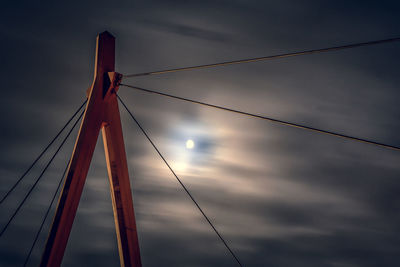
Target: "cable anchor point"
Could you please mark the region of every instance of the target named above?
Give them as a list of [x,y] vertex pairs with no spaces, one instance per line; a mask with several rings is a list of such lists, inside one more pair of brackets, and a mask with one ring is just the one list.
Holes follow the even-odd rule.
[[119,73],[115,72],[108,72],[109,84],[110,84],[106,93],[104,96],[104,100],[105,99],[109,97],[113,94],[116,94],[118,90],[122,80],[123,75]]

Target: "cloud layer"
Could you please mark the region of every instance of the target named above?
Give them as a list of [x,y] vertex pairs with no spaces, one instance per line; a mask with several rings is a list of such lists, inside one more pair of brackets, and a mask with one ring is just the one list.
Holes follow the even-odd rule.
[[[397,266],[400,248],[399,183],[399,152],[318,134],[143,93],[121,87],[120,94],[245,266]],[[288,1],[204,1],[198,2],[176,1],[124,2],[111,7],[109,2],[83,3],[9,3],[2,8],[0,29],[3,93],[0,106],[2,115],[0,170],[1,175],[0,196],[8,189],[84,98],[92,77],[96,34],[107,29],[117,37],[117,71],[126,74],[338,45],[397,36],[399,5],[393,1],[353,3],[338,1],[328,4],[317,1]],[[131,79],[126,83],[315,127],[399,146],[399,85],[398,65],[400,50],[397,43],[351,50],[215,69]],[[234,261],[163,163],[125,112],[121,109],[142,256],[143,266],[234,266]],[[63,266],[119,266],[118,253],[102,143],[100,137],[63,262]],[[0,240],[0,266],[13,266],[22,264],[72,148],[73,140],[67,146],[9,229]],[[47,160],[42,160],[34,172],[1,207],[0,225],[3,225]],[[49,218],[30,261],[31,266],[38,264],[50,222]],[[185,150],[186,139],[193,139],[197,145],[193,150]]]

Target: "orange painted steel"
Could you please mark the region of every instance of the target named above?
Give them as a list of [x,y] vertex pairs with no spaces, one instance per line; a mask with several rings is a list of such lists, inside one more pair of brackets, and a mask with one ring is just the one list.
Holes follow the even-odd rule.
[[60,266],[68,240],[80,199],[100,130],[103,137],[110,187],[121,266],[141,267],[140,253],[130,184],[122,129],[116,94],[120,80],[122,76],[114,71],[115,63],[115,39],[109,32],[102,32],[97,38],[95,70],[94,81],[88,92],[88,101],[83,119],[75,145],[65,181],[61,194],[42,258],[40,266]]

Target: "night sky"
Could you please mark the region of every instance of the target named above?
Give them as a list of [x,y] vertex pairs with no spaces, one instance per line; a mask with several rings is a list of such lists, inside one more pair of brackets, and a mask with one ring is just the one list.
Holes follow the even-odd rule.
[[[137,118],[236,254],[244,266],[320,266],[339,267],[400,266],[400,152],[380,147],[307,131],[120,87],[119,94]],[[127,74],[255,57],[397,37],[400,33],[400,5],[398,1],[234,1],[5,1],[0,10],[1,114],[0,193],[2,197],[84,100],[93,78],[96,35],[106,30],[116,36],[116,72]],[[400,74],[400,42],[339,51],[218,68],[125,79],[125,83],[357,137],[400,146]],[[236,266],[234,260],[126,112],[120,107],[143,266]],[[64,257],[63,266],[119,266],[118,251],[102,140],[100,136]],[[76,129],[0,241],[0,266],[22,266],[44,214],[71,153],[76,136]],[[60,140],[53,147],[0,207],[0,227],[4,225],[54,152]],[[51,220],[51,214],[39,239],[28,265],[38,266]],[[189,139],[194,140],[194,149],[188,149],[184,146]]]

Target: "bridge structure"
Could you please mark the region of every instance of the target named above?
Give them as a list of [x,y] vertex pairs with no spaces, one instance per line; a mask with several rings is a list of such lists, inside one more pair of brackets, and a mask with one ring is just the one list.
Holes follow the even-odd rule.
[[236,64],[241,64],[311,54],[329,52],[344,49],[350,49],[365,46],[400,41],[400,37],[354,44],[288,53],[284,54],[222,62],[216,63],[125,75],[115,72],[115,37],[108,32],[102,32],[97,36],[94,80],[86,94],[86,99],[83,103],[46,147],[0,200],[0,206],[20,183],[44,154],[54,143],[66,129],[68,125],[74,121],[73,125],[53,155],[5,225],[1,227],[0,238],[1,238],[36,186],[77,124],[82,119],[72,154],[55,193],[36,235],[23,266],[28,264],[30,256],[37,242],[62,181],[64,181],[59,197],[57,206],[43,251],[40,267],[60,266],[63,258],[78,207],[98,137],[101,131],[103,141],[110,188],[120,262],[121,266],[141,267],[140,247],[138,239],[134,208],[129,177],[119,106],[120,102],[151,144],[177,180],[201,214],[232,256],[234,262],[239,266],[245,266],[239,259],[238,252],[233,251],[226,240],[219,232],[184,184],[174,171],[158,148],[125,103],[117,94],[121,85],[132,89],[192,103],[245,116],[328,135],[389,149],[400,151],[400,147],[393,145],[316,128],[292,122],[285,121],[228,107],[220,106],[127,84],[122,80],[133,77],[162,74],[200,69],[221,67]]

